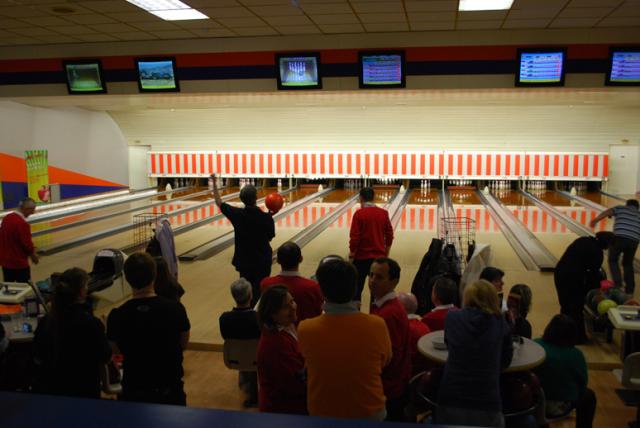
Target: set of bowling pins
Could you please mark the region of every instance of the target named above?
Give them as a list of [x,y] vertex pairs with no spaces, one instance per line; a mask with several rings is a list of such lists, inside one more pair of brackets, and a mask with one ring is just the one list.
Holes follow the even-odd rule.
[[431,186],[430,180],[421,180],[420,182],[420,186],[421,190],[430,190]]
[[587,184],[583,182],[569,182],[562,186],[566,189],[564,190],[569,190],[573,193],[581,193],[587,190]]
[[361,181],[359,180],[345,180],[344,184],[344,188],[347,189],[358,189],[362,187]]
[[452,186],[469,186],[473,184],[472,180],[449,180],[449,185]]
[[525,183],[525,190],[534,191],[546,190],[547,186],[546,185],[546,181],[538,180],[534,181],[529,181]]
[[255,186],[256,182],[256,179],[247,179],[241,178],[239,181],[239,185],[240,189],[244,188],[247,185],[251,185]]
[[179,188],[180,187],[184,187],[188,185],[188,179],[186,178],[177,178],[172,181],[174,182],[173,187]]
[[388,178],[383,178],[381,179],[377,179],[376,182],[378,184],[388,185],[389,184],[394,184],[398,182],[399,180],[392,179]]
[[495,181],[491,181],[489,187],[493,190],[507,190],[511,189],[511,183],[510,181],[502,180],[493,180]]

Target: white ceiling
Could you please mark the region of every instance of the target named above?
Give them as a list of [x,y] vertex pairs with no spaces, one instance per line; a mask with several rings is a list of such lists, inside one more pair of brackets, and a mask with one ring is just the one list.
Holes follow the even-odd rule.
[[343,34],[389,32],[414,32],[452,30],[575,29],[640,27],[640,0],[516,0],[510,11],[457,12],[458,0],[182,0],[209,16],[210,20],[180,21],[165,21],[122,0],[0,0],[0,46],[10,46],[128,41],[223,38],[312,34]]

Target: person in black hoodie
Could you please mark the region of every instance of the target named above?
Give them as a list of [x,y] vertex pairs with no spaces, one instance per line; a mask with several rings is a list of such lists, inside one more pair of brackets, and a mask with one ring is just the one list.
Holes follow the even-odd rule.
[[451,311],[447,314],[445,326],[445,340],[449,352],[438,395],[438,406],[435,416],[435,423],[442,424],[499,427],[504,427],[500,390],[500,372],[511,363],[513,352],[510,330],[502,314],[498,295],[495,287],[486,280],[480,280],[464,288],[463,309],[459,311]]
[[603,261],[603,251],[611,246],[616,236],[610,232],[598,232],[595,237],[580,237],[570,244],[556,265],[554,273],[554,281],[562,314],[567,315],[575,321],[578,332],[577,344],[585,343],[587,339],[584,323],[583,312],[583,307],[586,295],[591,289],[598,288],[601,277],[600,271]]
[[40,320],[34,335],[34,352],[36,368],[35,392],[92,398],[100,398],[100,374],[102,366],[111,359],[112,352],[106,337],[104,326],[100,320],[92,315],[91,310],[85,302],[87,292],[88,274],[80,268],[70,268],[63,273],[55,288],[51,312]]

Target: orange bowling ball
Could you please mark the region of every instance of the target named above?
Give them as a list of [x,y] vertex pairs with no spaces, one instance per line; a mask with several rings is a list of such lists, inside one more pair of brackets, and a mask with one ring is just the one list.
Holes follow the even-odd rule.
[[278,193],[274,192],[266,196],[265,201],[266,206],[270,212],[277,213],[281,209],[284,204],[284,200],[282,196]]

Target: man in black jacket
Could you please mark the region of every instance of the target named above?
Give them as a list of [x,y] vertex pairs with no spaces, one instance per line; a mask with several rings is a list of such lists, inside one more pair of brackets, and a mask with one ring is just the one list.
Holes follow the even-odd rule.
[[584,325],[583,306],[586,295],[591,289],[598,288],[601,277],[600,271],[603,260],[603,251],[611,246],[615,238],[612,232],[598,232],[595,237],[581,237],[571,243],[560,259],[554,270],[554,281],[562,313],[575,320],[578,331],[578,343],[584,343],[587,339]]

